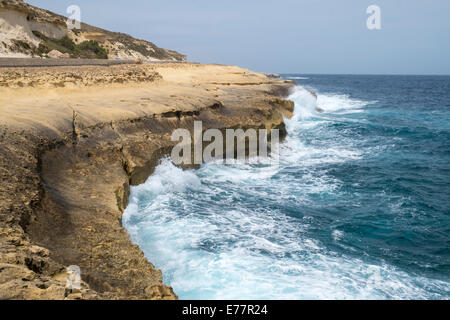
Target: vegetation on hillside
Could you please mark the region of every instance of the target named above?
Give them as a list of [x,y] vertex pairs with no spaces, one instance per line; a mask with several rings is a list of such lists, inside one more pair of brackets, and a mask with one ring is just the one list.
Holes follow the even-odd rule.
[[[186,61],[186,56],[174,51],[160,48],[151,42],[139,39],[136,39],[129,35],[123,33],[113,32],[85,24],[81,22],[81,29],[73,29],[74,36],[69,36],[62,39],[52,38],[35,30],[35,24],[43,26],[50,25],[62,30],[66,29],[66,17],[32,6],[21,0],[0,0],[0,10],[12,10],[18,12],[22,15],[26,15],[26,25],[22,25],[23,21],[16,25],[11,23],[11,28],[16,29],[18,33],[11,32],[8,36],[3,38],[0,42],[1,54],[8,53],[22,53],[27,56],[36,56],[47,57],[49,52],[56,50],[62,53],[67,57],[76,58],[97,58],[104,59],[111,58],[134,59],[139,56],[142,60],[150,59]],[[29,39],[29,35],[22,34],[29,27],[41,41],[37,46],[35,41],[24,41],[24,39]],[[81,43],[76,41],[79,39],[94,39]],[[102,35],[106,38],[105,43],[99,41]],[[100,38],[89,37],[93,34],[97,34]]]
[[51,50],[56,50],[60,52],[69,54],[71,58],[103,59],[108,59],[107,51],[99,45],[97,41],[93,40],[85,41],[77,44],[71,39],[67,36],[62,37],[61,39],[51,38],[47,37],[41,33],[37,31],[33,31],[33,34],[42,40],[42,41],[39,45],[35,50],[34,54],[41,56],[48,54]]
[[[31,50],[31,46],[26,42],[22,40],[18,40],[14,39],[13,41],[12,39],[13,45],[14,50],[18,52],[25,53],[30,50]],[[5,43],[4,46],[6,46]]]

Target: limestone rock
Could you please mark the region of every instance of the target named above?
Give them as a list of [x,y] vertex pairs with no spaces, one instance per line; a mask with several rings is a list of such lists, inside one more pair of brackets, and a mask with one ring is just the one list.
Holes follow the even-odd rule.
[[[178,128],[193,129],[194,121],[203,121],[203,128],[280,128],[285,135],[284,118],[292,115],[293,103],[278,96],[287,93],[294,84],[236,67],[190,64],[173,64],[137,65],[133,64],[114,67],[72,67],[0,69],[0,223],[0,299],[177,299],[176,295],[171,288],[163,283],[162,275],[131,240],[121,224],[122,213],[126,206],[130,185],[144,182],[152,173],[161,158],[169,153],[174,144],[171,140],[171,133]],[[67,267],[79,266],[81,280],[79,290],[69,290]]]
[[49,58],[62,59],[66,59],[70,58],[70,55],[67,53],[61,53],[60,51],[56,50],[52,50],[47,54]]

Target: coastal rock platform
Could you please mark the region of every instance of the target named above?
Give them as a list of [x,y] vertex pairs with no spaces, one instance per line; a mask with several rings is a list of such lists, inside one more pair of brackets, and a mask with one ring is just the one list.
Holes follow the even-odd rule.
[[[292,115],[294,104],[283,98],[294,85],[291,81],[270,78],[262,74],[231,66],[190,64],[173,64],[23,68],[5,68],[0,70],[0,299],[177,299],[171,287],[164,285],[161,272],[150,263],[152,256],[145,257],[137,245],[133,244],[121,223],[122,214],[128,203],[130,186],[145,182],[161,158],[168,154],[175,143],[171,141],[171,132],[177,128],[193,129],[194,120],[202,120],[204,128],[279,128],[285,131],[283,119]],[[81,289],[70,292],[66,289],[67,269],[71,264],[81,268]]]

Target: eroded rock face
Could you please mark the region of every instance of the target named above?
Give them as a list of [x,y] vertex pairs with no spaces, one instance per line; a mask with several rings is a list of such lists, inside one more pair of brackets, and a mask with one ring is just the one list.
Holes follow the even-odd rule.
[[[294,84],[234,67],[185,64],[149,66],[121,66],[121,72],[152,72],[158,75],[158,81],[137,81],[120,84],[97,85],[54,88],[43,85],[15,88],[0,87],[0,223],[0,298],[9,299],[177,299],[171,288],[163,284],[161,273],[129,238],[121,223],[122,213],[127,204],[130,184],[138,184],[145,181],[163,156],[169,153],[174,143],[170,138],[172,131],[179,127],[193,130],[193,121],[202,120],[204,130],[211,128],[284,128],[283,117],[292,115],[293,103],[278,96],[286,93]],[[81,290],[68,293],[66,268],[71,265],[79,266],[81,271]],[[81,71],[93,78],[105,73],[108,68],[90,67]],[[73,72],[63,68],[39,71],[45,79],[45,74]],[[6,71],[0,71],[0,78]]]

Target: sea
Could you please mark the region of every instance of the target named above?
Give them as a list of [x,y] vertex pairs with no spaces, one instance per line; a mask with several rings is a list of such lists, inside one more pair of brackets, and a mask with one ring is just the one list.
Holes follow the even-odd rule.
[[142,249],[149,261],[162,270],[164,283],[171,286],[180,299],[450,299],[450,76],[319,75],[287,74],[282,78],[294,80],[298,85],[289,98],[296,103],[293,117],[285,120],[289,136],[280,144],[279,163],[237,161],[232,164],[208,163],[195,170],[183,170],[173,165],[168,157],[164,159],[144,184],[132,187],[129,204],[123,216],[123,223],[131,238]]

